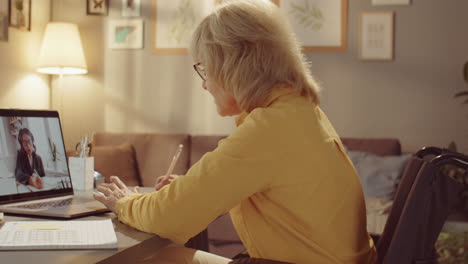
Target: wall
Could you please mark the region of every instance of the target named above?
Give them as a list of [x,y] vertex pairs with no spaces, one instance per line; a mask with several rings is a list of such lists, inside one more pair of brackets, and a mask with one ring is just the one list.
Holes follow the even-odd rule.
[[14,108],[45,109],[49,108],[49,76],[41,74],[35,73],[35,67],[37,56],[45,27],[50,18],[50,0],[41,0],[32,2],[31,25],[31,31],[23,31],[10,27],[9,30],[9,40],[6,42],[0,40],[0,108]]
[[51,108],[58,110],[61,116],[61,120],[66,148],[71,150],[84,134],[90,134],[94,131],[104,131],[104,107],[107,102],[104,96],[104,74],[105,62],[104,64],[105,45],[103,36],[105,18],[98,16],[86,16],[86,1],[60,0],[52,0],[53,14],[52,21],[57,22],[68,22],[78,24],[88,69],[88,74],[84,75],[72,75],[60,77],[56,76],[53,77],[51,86],[52,92],[52,103]]
[[[464,152],[468,154],[468,109],[462,106],[460,101],[453,98],[455,91],[468,88],[468,84],[463,82],[462,69],[464,64],[468,59],[468,35],[466,29],[468,22],[468,1],[462,0],[445,1],[435,0],[413,0],[411,6],[401,6],[373,7],[368,0],[350,0],[349,33],[348,52],[341,54],[330,54],[320,53],[308,54],[308,58],[313,62],[313,71],[323,83],[323,107],[341,136],[394,137],[401,139],[403,148],[407,150],[416,150],[427,145],[446,146],[454,139]],[[370,10],[395,10],[395,60],[391,62],[379,62],[359,61],[358,56],[358,37],[359,13]]]
[[[414,0],[411,6],[372,7],[369,0],[349,0],[348,39],[348,50],[342,53],[308,53],[307,58],[313,62],[313,71],[323,86],[322,105],[341,136],[370,137],[396,137],[401,139],[404,150],[414,150],[427,145],[445,146],[453,139],[467,151],[468,133],[467,110],[452,97],[456,91],[468,86],[463,82],[461,72],[463,63],[468,60],[468,35],[464,28],[468,23],[468,2],[464,0],[441,1],[437,0]],[[112,50],[107,47],[107,19],[120,17],[120,1],[112,1],[109,17],[86,16],[85,1],[63,0],[53,0],[53,20],[79,23],[90,74],[53,80],[54,96],[54,107],[62,106],[67,146],[77,142],[81,134],[92,131],[115,131],[211,134],[225,134],[233,129],[232,118],[218,118],[212,100],[200,87],[201,83],[191,66],[192,62],[189,55],[151,55],[151,0],[142,0],[144,6],[142,16],[145,20],[145,48],[141,50]],[[395,60],[390,62],[371,62],[358,60],[358,28],[359,14],[365,10],[396,10],[395,47]]]
[[120,1],[111,1],[109,16],[86,16],[86,1],[62,0],[53,0],[53,21],[73,22],[79,25],[89,72],[86,76],[67,76],[62,79],[54,78],[53,83],[54,94],[53,98],[54,108],[59,109],[63,118],[66,146],[73,146],[83,134],[90,134],[94,131],[131,132],[187,133],[198,134],[228,134],[234,127],[233,118],[222,118],[217,116],[215,106],[210,96],[202,89],[200,77],[193,70],[193,63],[189,55],[152,55],[151,50],[151,8],[152,0],[143,0],[142,16],[145,20],[144,50],[117,50],[108,48],[107,37],[107,21],[111,18],[120,18]]

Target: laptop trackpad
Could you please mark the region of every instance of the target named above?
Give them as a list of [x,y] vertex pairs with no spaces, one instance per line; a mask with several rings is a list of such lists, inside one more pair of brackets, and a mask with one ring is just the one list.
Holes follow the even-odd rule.
[[69,205],[64,207],[60,207],[52,208],[47,209],[47,212],[52,214],[53,215],[57,214],[62,215],[66,215],[73,216],[77,214],[86,213],[90,214],[104,212],[109,211],[102,203],[95,201],[88,201],[90,202],[73,203]]

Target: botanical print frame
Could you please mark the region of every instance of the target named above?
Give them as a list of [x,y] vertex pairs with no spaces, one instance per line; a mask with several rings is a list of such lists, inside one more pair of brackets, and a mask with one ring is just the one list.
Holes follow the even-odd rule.
[[108,25],[109,32],[108,34],[109,48],[114,49],[143,49],[143,19],[114,19],[109,21],[109,27]]
[[[279,6],[279,1],[281,0],[269,0]],[[216,0],[216,4],[219,4],[223,2],[223,0]]]
[[169,1],[165,0],[153,0],[152,33],[152,52],[155,54],[187,54],[192,34],[196,27],[206,15],[208,15],[214,8],[217,0],[199,0],[195,1],[179,0],[173,0]]
[[9,16],[10,12],[9,5],[10,0],[0,0],[0,41],[8,41],[8,36]]
[[122,11],[121,15],[124,17],[139,17],[141,12],[141,0],[121,0],[122,6]]
[[31,27],[31,0],[8,0],[10,1],[9,5],[10,13],[9,25],[12,27],[18,28],[18,29],[26,31],[30,31]]
[[86,9],[87,11],[87,15],[94,15],[103,16],[107,16],[109,11],[109,0],[86,0],[87,5]]
[[360,59],[365,60],[393,60],[394,52],[394,11],[369,11],[361,13],[360,30],[360,50],[359,48]]
[[372,0],[372,5],[376,6],[381,5],[409,5],[411,4],[411,0]]
[[298,39],[303,45],[303,52],[336,52],[345,51],[347,46],[347,27],[348,5],[348,0],[283,0],[279,2],[279,7],[283,13],[288,19]]

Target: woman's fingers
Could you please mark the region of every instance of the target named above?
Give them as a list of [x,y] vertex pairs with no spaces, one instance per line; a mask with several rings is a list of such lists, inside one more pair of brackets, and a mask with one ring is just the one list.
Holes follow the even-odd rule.
[[157,183],[155,186],[155,190],[158,191],[164,186],[162,183]]
[[161,176],[157,178],[155,185],[155,190],[157,191],[159,190],[166,185],[170,184],[170,183],[178,177],[178,175],[172,174],[173,175],[165,176]]
[[111,176],[110,178],[110,182],[115,184],[118,188],[122,189],[126,189],[128,187],[116,176]]
[[[100,185],[96,188],[98,192],[93,193],[93,198],[102,203],[109,209],[113,211],[115,210],[115,205],[118,200],[123,198],[133,193],[117,176],[110,176],[110,183],[104,183]],[[139,187],[136,187],[133,189],[135,193],[140,193]]]
[[156,182],[156,184],[160,183],[164,180],[166,176],[159,176],[156,180],[155,184]]
[[102,193],[93,192],[93,197],[96,201],[97,200],[102,203],[105,204],[107,199],[105,195]]
[[156,179],[155,184],[155,190],[157,191],[164,186],[163,183],[166,177],[167,176],[160,176]]
[[111,197],[107,197],[107,196],[101,193],[94,192],[93,194],[93,198],[98,201],[105,205],[106,207],[112,211],[115,211],[115,204],[116,200]]
[[101,184],[103,185],[99,185],[97,188],[97,190],[104,194],[106,196],[110,196],[112,194],[112,190],[110,189],[106,186],[103,186],[106,184]]

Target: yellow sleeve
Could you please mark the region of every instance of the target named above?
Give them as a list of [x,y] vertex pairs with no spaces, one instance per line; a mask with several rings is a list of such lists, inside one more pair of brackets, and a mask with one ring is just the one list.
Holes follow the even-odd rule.
[[264,131],[255,127],[255,122],[245,123],[229,137],[221,141],[215,150],[204,155],[187,173],[163,188],[160,191],[142,195],[136,195],[119,200],[116,206],[119,220],[136,228],[143,231],[153,233],[178,243],[183,243],[204,229],[212,221],[217,217],[225,213],[243,200],[255,193],[266,189],[272,181],[271,176],[271,153],[262,142],[261,138],[265,136]]

